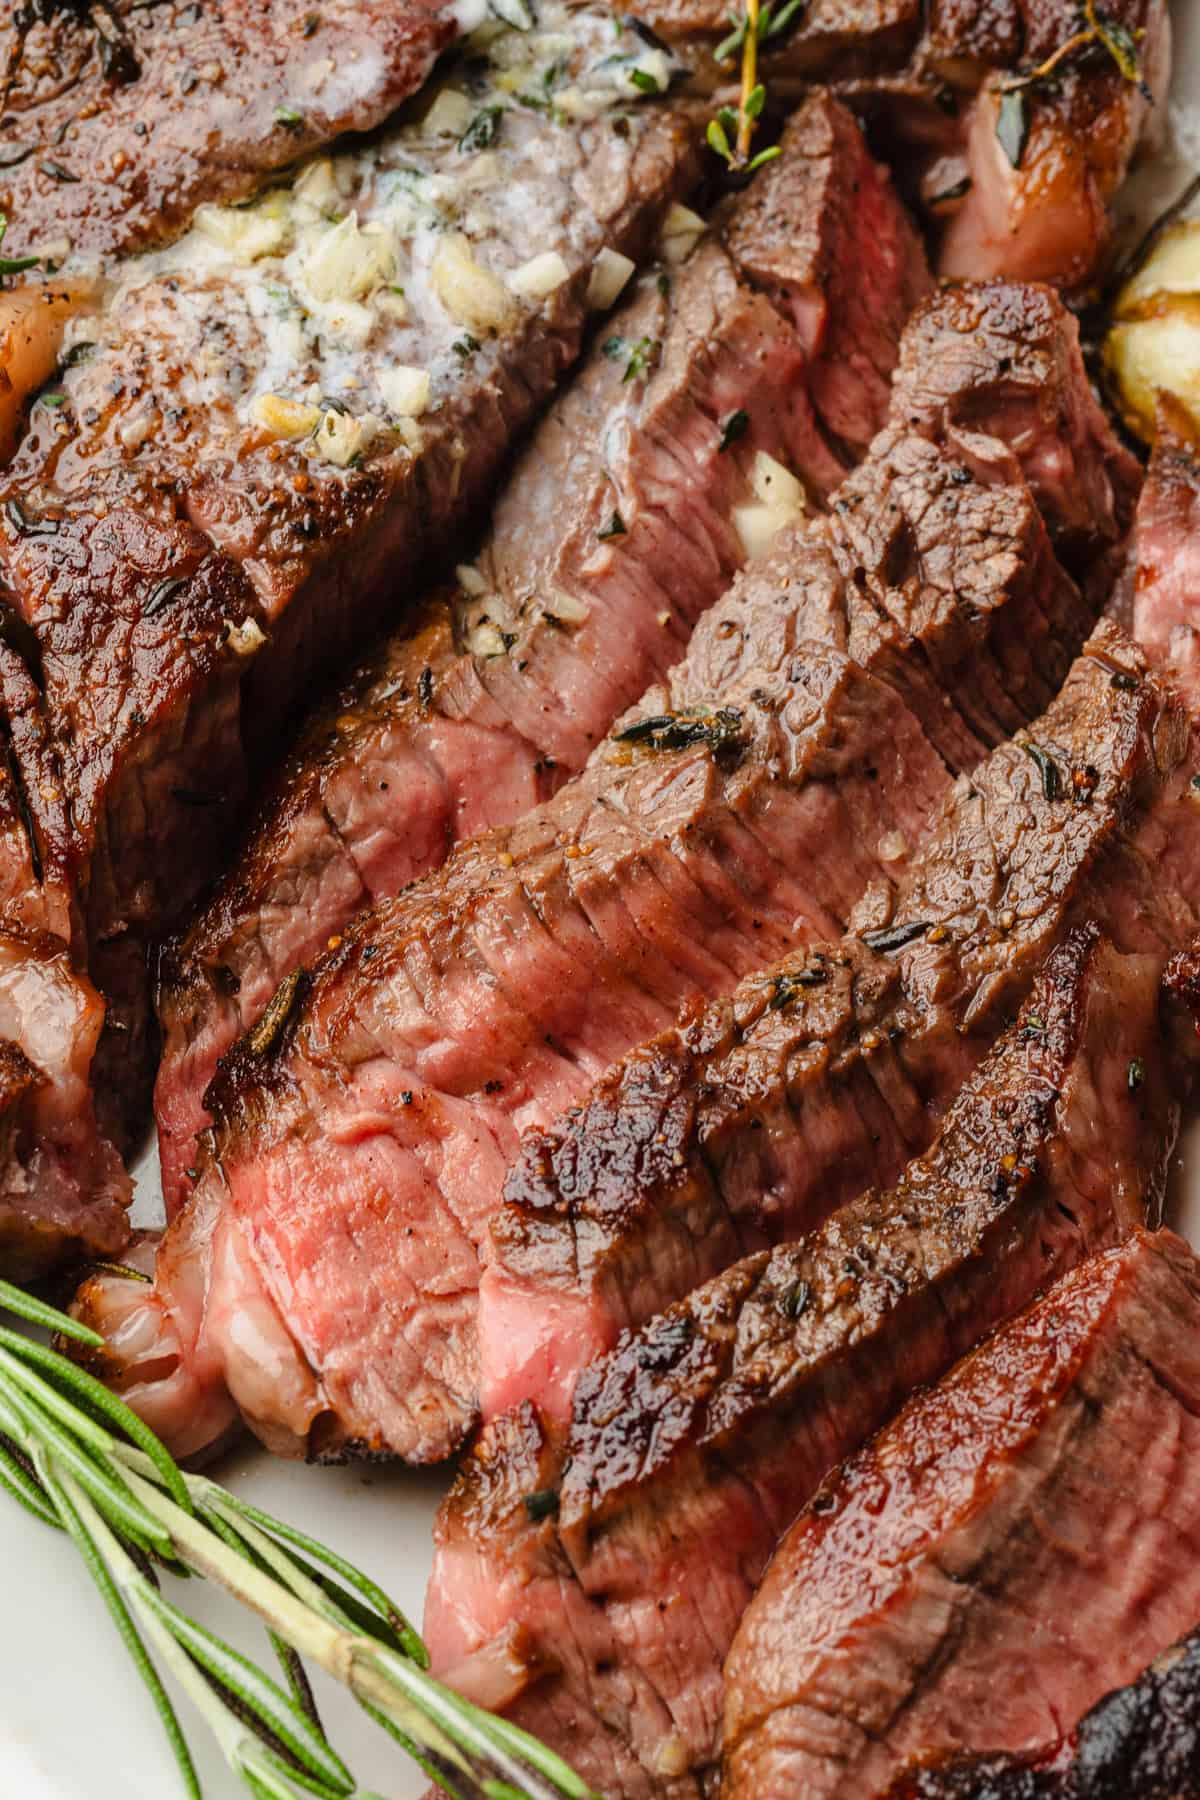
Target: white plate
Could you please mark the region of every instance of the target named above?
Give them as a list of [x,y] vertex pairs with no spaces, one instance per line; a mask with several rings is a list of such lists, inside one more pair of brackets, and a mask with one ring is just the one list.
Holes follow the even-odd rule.
[[[0,1800],[175,1800],[178,1781],[149,1699],[131,1671],[102,1605],[71,1548],[0,1497],[0,1561],[4,1590],[4,1628],[0,1638]],[[383,1469],[304,1469],[246,1449],[224,1467],[222,1477],[248,1497],[344,1551],[378,1579],[418,1622],[430,1563],[430,1524],[448,1477]],[[359,1781],[393,1800],[417,1800],[427,1785],[420,1773],[332,1684],[317,1678],[317,1697],[332,1741],[351,1761]],[[1189,0],[1176,0],[1175,140],[1188,165],[1200,168],[1200,9]],[[1200,1124],[1198,1120],[1186,1131],[1174,1173],[1170,1220],[1200,1245]],[[180,1595],[188,1609],[255,1656],[269,1655],[262,1631],[198,1581]],[[245,1791],[229,1774],[185,1700],[180,1715],[196,1756],[207,1800],[244,1800]],[[1147,220],[1182,185],[1175,156],[1138,180],[1131,189],[1138,214]],[[153,1177],[139,1186],[139,1213],[157,1204]]]

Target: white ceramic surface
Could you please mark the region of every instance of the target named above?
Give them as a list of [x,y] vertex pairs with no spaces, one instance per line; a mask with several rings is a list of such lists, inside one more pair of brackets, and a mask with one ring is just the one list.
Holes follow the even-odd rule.
[[[0,1632],[0,1800],[174,1800],[179,1786],[149,1700],[131,1672],[102,1605],[70,1547],[0,1498],[0,1572],[3,1628]],[[296,1468],[247,1449],[226,1464],[221,1476],[249,1497],[337,1546],[374,1574],[418,1621],[430,1558],[430,1523],[447,1477],[394,1470]],[[1176,60],[1173,151],[1133,184],[1131,229],[1146,220],[1181,186],[1181,169],[1200,166],[1200,2],[1175,0]],[[332,1741],[349,1755],[360,1781],[392,1800],[418,1800],[426,1781],[332,1684],[317,1679],[318,1698]],[[1200,1245],[1200,1118],[1185,1131],[1173,1174],[1171,1221]],[[180,1593],[184,1605],[256,1656],[267,1651],[261,1630],[197,1582]],[[185,1701],[179,1708],[198,1760],[206,1800],[234,1800],[245,1792],[229,1775]],[[149,1222],[158,1204],[153,1158],[146,1158],[139,1188],[139,1215]]]

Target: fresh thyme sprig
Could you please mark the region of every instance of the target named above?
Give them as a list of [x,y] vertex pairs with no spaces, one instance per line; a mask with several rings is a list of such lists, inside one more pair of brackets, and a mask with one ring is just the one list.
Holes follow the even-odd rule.
[[[28,255],[23,257],[11,258],[0,255],[0,286],[3,286],[3,278],[23,273],[37,266],[41,259],[39,255]],[[8,220],[4,213],[0,211],[0,245],[1,247],[8,228]]]
[[734,171],[749,175],[781,153],[779,145],[772,145],[752,156],[752,140],[765,105],[765,88],[758,78],[757,61],[759,44],[783,34],[792,25],[807,0],[786,0],[776,12],[774,0],[746,0],[746,12],[732,31],[716,48],[717,61],[725,63],[741,52],[741,75],[738,107],[722,106],[707,127],[707,140],[711,148]]
[[[381,1588],[337,1553],[203,1476],[182,1472],[153,1433],[95,1377],[56,1350],[17,1330],[0,1325],[0,1486],[42,1523],[63,1530],[74,1541],[156,1706],[189,1800],[200,1800],[200,1785],[181,1725],[151,1652],[211,1727],[228,1764],[256,1800],[372,1800],[328,1742],[315,1709],[301,1658],[317,1665],[347,1687],[374,1721],[390,1733],[444,1791],[461,1800],[598,1800],[556,1754],[512,1724],[478,1709],[430,1676],[421,1638]],[[287,1689],[192,1618],[160,1589],[158,1571],[207,1577],[264,1620],[283,1666]],[[104,1346],[96,1332],[1,1280],[0,1309],[96,1350]]]

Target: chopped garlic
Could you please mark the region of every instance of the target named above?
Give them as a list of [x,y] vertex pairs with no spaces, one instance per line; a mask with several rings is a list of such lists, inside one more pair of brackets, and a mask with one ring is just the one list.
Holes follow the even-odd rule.
[[206,204],[198,207],[194,222],[197,229],[213,243],[242,261],[249,262],[279,252],[288,240],[289,228],[285,208],[271,203],[272,197],[254,207],[243,209]]
[[635,268],[635,263],[628,257],[605,246],[600,252],[593,265],[586,296],[587,307],[594,310],[606,310],[612,306],[624,288]]
[[236,625],[229,621],[225,621],[227,642],[236,654],[243,657],[253,654],[266,642],[266,636],[259,624],[253,618],[249,618]]
[[689,257],[706,228],[704,220],[692,210],[678,203],[673,203],[665,215],[660,233],[659,251],[665,261],[676,266],[683,263]]
[[473,596],[478,596],[487,592],[488,584],[481,572],[474,565],[462,564],[456,567],[455,574],[460,587],[467,593]]
[[581,623],[588,617],[589,609],[588,605],[563,589],[555,589],[550,603],[544,609],[548,616],[564,623],[573,624]]
[[380,291],[375,298],[375,305],[379,310],[398,323],[405,322],[409,316],[409,307],[404,294],[395,287],[389,287]]
[[758,451],[750,476],[751,487],[756,499],[765,504],[786,506],[797,512],[804,509],[806,501],[805,491],[799,479],[782,464],[765,452]]
[[322,413],[318,427],[311,441],[313,453],[340,467],[346,467],[363,452],[378,434],[381,423],[372,413],[359,416],[339,412],[331,408]]
[[126,420],[118,429],[118,436],[125,449],[137,449],[148,439],[152,431],[160,421],[160,416],[153,407],[147,407]]
[[378,379],[380,390],[391,412],[399,416],[417,418],[428,409],[431,396],[430,372],[422,368],[404,365],[397,365],[380,372]]
[[319,423],[320,413],[316,406],[304,404],[279,395],[267,393],[259,396],[252,402],[250,409],[251,417],[274,437],[294,440],[309,436]]
[[495,624],[485,616],[466,636],[466,646],[472,654],[485,657],[492,657],[504,654],[507,648],[503,634]]
[[293,190],[296,198],[314,208],[321,214],[327,214],[340,208],[341,197],[336,181],[333,163],[329,158],[320,158],[304,169],[298,177]]
[[664,49],[645,48],[633,64],[614,63],[613,67],[622,86],[627,86],[639,95],[665,94],[670,86],[675,67],[670,53]]
[[690,1760],[686,1746],[680,1737],[673,1735],[662,1740],[656,1750],[654,1761],[655,1772],[667,1778],[681,1777],[687,1770]]
[[803,514],[805,507],[805,493],[802,485],[794,475],[775,459],[760,451],[756,455],[750,478],[755,501],[733,508],[733,522],[748,559],[761,554],[770,544],[780,529]]
[[350,300],[360,301],[389,279],[395,270],[395,257],[389,234],[380,228],[360,229],[356,212],[352,212],[335,225],[331,225],[318,235],[314,246],[305,259],[303,275],[310,292],[320,301]]
[[431,264],[430,277],[435,294],[450,316],[474,332],[486,334],[502,330],[515,317],[515,302],[502,281],[474,259],[467,239],[460,233],[448,233],[441,238]]
[[32,253],[37,255],[45,265],[51,268],[58,267],[71,256],[73,245],[71,238],[64,235],[54,239],[43,241],[33,247]]
[[556,250],[537,255],[510,272],[506,278],[509,288],[523,297],[531,299],[543,298],[561,287],[569,279],[569,270],[563,257]]
[[439,93],[422,120],[422,130],[427,137],[446,136],[460,137],[466,130],[471,121],[473,114],[471,103],[463,92],[452,87],[445,87]]

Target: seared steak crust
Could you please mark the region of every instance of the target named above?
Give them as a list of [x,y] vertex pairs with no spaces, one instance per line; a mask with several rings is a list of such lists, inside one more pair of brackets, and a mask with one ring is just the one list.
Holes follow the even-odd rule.
[[46,748],[37,688],[20,657],[5,643],[0,646],[0,687],[5,729],[0,748],[0,1265],[8,1279],[32,1280],[69,1256],[113,1256],[126,1240],[130,1182],[108,1134],[108,1119],[98,1120],[94,1082],[96,1049],[105,1015],[104,1002],[78,966],[82,932],[67,874],[56,858],[54,842],[34,831],[29,795],[19,771],[37,771],[46,807],[65,807]]
[[1194,1631],[1159,1656],[1129,1684],[1105,1696],[1082,1719],[1064,1743],[1054,1743],[1041,1756],[957,1756],[931,1760],[897,1779],[888,1800],[1191,1800],[1200,1790],[1200,1631]]
[[[510,441],[547,396],[580,347],[592,266],[603,246],[644,255],[667,204],[698,168],[694,120],[684,107],[619,108],[623,134],[606,113],[564,130],[536,111],[513,110],[492,156],[508,198],[538,210],[569,276],[547,299],[511,305],[506,326],[461,356],[459,326],[426,288],[409,306],[404,342],[430,359],[436,409],[413,437],[390,426],[342,467],[312,452],[312,438],[279,439],[258,425],[245,397],[279,353],[259,274],[207,275],[202,242],[177,245],[166,261],[124,262],[96,315],[77,322],[59,407],[34,406],[26,436],[0,483],[0,592],[35,636],[45,725],[69,808],[59,822],[41,818],[43,783],[26,778],[40,833],[66,832],[56,850],[77,888],[94,976],[111,1004],[104,1054],[112,1088],[136,1113],[148,1073],[146,947],[185,916],[200,887],[223,862],[244,795],[247,763],[261,765],[316,669],[327,669],[405,602],[405,584],[480,502]],[[415,179],[471,179],[472,156],[416,125],[397,125],[339,172],[338,203],[386,209],[397,162]],[[489,213],[474,255],[513,258],[504,222]],[[326,378],[320,337],[296,350],[307,382]],[[382,349],[348,370],[360,408],[364,369],[373,381],[388,362]],[[590,30],[612,43],[612,20],[580,15],[580,59],[587,60]],[[326,418],[349,416],[335,393]],[[553,133],[554,158],[537,154]]]
[[458,34],[452,11],[433,0],[334,0],[315,9],[304,0],[158,0],[150,6],[129,0],[89,8],[66,0],[13,0],[0,24],[0,209],[10,219],[5,254],[55,247],[56,262],[69,251],[108,259],[165,240],[184,227],[198,203],[241,198],[266,176],[346,131],[366,131],[379,124],[425,81],[437,56]]
[[[160,964],[159,1011],[166,1043],[156,1099],[169,1211],[182,1201],[196,1134],[208,1121],[200,1099],[222,1053],[255,1023],[277,985],[370,900],[395,893],[442,861],[456,840],[515,818],[575,774],[615,719],[680,658],[697,617],[722,593],[746,554],[736,525],[762,452],[800,476],[813,501],[823,498],[882,425],[901,328],[928,281],[919,242],[849,113],[816,94],[786,127],[781,157],[715,218],[713,237],[681,267],[648,273],[518,462],[473,569],[472,588],[430,596],[419,622],[382,646],[307,726],[264,802],[233,869],[197,922]],[[738,439],[722,448],[726,421],[742,418]]]
[[[480,1329],[484,1410],[487,1417],[528,1395],[557,1415],[569,1406],[573,1379],[592,1354],[747,1251],[804,1233],[867,1184],[893,1180],[906,1159],[926,1147],[949,1097],[988,1046],[1070,917],[1095,912],[1125,950],[1170,949],[1194,918],[1187,845],[1195,842],[1186,713],[1171,687],[1158,681],[1112,625],[1101,625],[1048,712],[948,793],[923,849],[896,885],[867,896],[859,910],[859,931],[837,943],[797,952],[743,981],[731,997],[692,1012],[603,1075],[582,1107],[526,1139],[491,1231],[496,1255],[483,1280]],[[1177,843],[1179,882],[1155,872],[1160,837]]]
[[728,1663],[724,1791],[737,1800],[843,1795],[860,1800],[885,1792],[912,1757],[971,1749],[982,1737],[999,1749],[1019,1750],[1069,1732],[1084,1711],[1170,1645],[1200,1607],[1200,1585],[1191,1551],[1200,1523],[1194,1467],[1200,1451],[1200,1266],[1177,1237],[1140,1232],[1067,1275],[935,1388],[915,1398],[876,1441],[831,1476],[786,1539],[743,1622]]
[[[524,1629],[538,1659],[559,1658],[559,1673],[533,1682],[514,1715],[570,1752],[587,1779],[613,1795],[702,1793],[720,1740],[721,1664],[740,1617],[778,1537],[830,1467],[878,1426],[915,1385],[934,1379],[993,1323],[1016,1312],[1045,1281],[1157,1209],[1178,1118],[1157,1024],[1161,956],[1122,958],[1089,925],[1072,932],[1052,954],[1023,1011],[949,1109],[936,1145],[886,1195],[872,1189],[799,1244],[748,1258],[623,1341],[582,1376],[560,1457],[553,1524],[536,1524],[508,1483],[506,1443],[530,1428],[511,1413],[486,1432],[444,1510],[427,1626],[438,1662],[469,1682],[472,1657],[499,1628]],[[1136,1059],[1147,1080],[1131,1090],[1127,1070]],[[510,1498],[503,1525],[494,1486]]]

